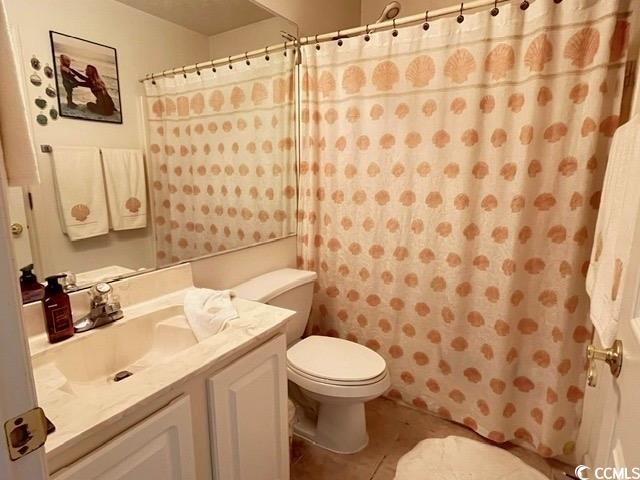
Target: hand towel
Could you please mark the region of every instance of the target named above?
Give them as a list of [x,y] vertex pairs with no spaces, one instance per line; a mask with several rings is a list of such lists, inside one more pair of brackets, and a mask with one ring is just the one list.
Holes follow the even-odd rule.
[[3,60],[3,64],[0,70],[0,121],[0,157],[4,157],[4,163],[9,186],[25,186],[40,183],[39,173],[30,120],[28,116],[31,110],[26,103],[26,97],[22,81],[23,73],[18,63],[19,53],[16,43],[16,32],[9,29],[5,5],[0,1],[0,56]]
[[113,149],[101,148],[111,227],[115,230],[124,230],[145,228],[147,224],[147,197],[143,154],[141,150],[135,149]]
[[53,173],[61,223],[63,230],[68,236],[71,241],[75,241],[96,236],[107,234],[109,230],[105,189],[99,149],[95,147],[73,147],[53,146]]
[[222,330],[227,322],[238,317],[237,312],[231,301],[231,290],[219,291],[207,289],[193,288],[186,291],[184,302],[184,309],[186,318],[198,341],[200,342]]
[[609,156],[602,192],[592,252],[586,282],[586,288],[591,300],[590,317],[604,346],[609,347],[615,339],[617,334],[622,294],[624,290],[626,269],[630,260],[632,239],[635,231],[640,207],[640,132],[640,117],[636,116],[617,130],[614,136]]

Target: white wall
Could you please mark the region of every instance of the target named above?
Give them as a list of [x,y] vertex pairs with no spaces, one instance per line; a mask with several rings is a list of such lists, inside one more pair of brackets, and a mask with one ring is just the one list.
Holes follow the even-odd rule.
[[300,36],[306,36],[318,33],[324,33],[360,25],[360,0],[251,0],[255,3],[297,24]]
[[[88,145],[127,148],[143,148],[143,126],[139,112],[142,89],[137,80],[145,74],[180,65],[191,64],[209,57],[208,37],[111,0],[85,0],[81,2],[69,0],[5,0],[10,25],[18,30],[26,75],[32,71],[28,61],[34,53],[42,62],[52,64],[49,30],[76,36],[117,48],[123,119],[123,124],[119,125],[60,118],[44,127],[34,124],[36,144],[67,145]],[[39,277],[61,270],[84,271],[106,265],[117,264],[133,267],[152,266],[154,262],[151,228],[120,232],[72,243],[62,234],[57,215],[52,183],[50,154],[40,154],[41,186],[32,188],[35,206],[34,217],[41,245],[41,264]],[[44,96],[44,88],[50,81],[42,74],[44,85],[38,88],[27,82],[27,89],[34,119],[38,108],[33,105],[33,99],[40,95],[57,108],[57,101]]]
[[[427,10],[434,10],[453,5],[460,5],[460,1],[454,0],[400,0],[401,6],[401,11],[399,16],[402,17],[423,13]],[[391,0],[362,0],[361,5],[361,24],[373,23],[379,16],[383,9]]]
[[218,34],[209,37],[209,42],[210,58],[216,59],[249,51],[260,49],[264,47],[284,42],[279,32],[282,30],[296,36],[298,33],[296,24],[276,15],[275,17],[241,27]]

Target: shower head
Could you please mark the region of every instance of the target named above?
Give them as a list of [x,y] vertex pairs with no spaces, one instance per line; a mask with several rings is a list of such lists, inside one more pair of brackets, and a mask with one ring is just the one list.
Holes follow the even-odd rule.
[[379,17],[374,23],[380,23],[386,21],[391,20],[395,18],[399,15],[401,8],[401,4],[397,1],[392,1],[385,6]]

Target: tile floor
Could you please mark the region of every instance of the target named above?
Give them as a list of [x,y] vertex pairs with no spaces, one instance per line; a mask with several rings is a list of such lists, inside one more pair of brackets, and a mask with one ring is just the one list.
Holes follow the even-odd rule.
[[[456,435],[487,442],[480,436],[463,426],[445,420],[429,414],[401,406],[390,400],[380,398],[366,404],[367,421],[370,438],[369,445],[361,452],[351,455],[338,455],[316,447],[298,438],[294,438],[292,450],[291,480],[393,480],[398,459],[423,439]],[[507,444],[506,449],[529,465],[535,468],[554,480],[567,480],[562,471],[573,472],[573,468],[554,460],[547,460],[524,448]]]

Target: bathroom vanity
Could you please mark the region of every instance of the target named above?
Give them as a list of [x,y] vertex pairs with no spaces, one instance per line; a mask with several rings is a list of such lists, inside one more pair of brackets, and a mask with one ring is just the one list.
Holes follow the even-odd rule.
[[[285,328],[293,311],[236,298],[233,302],[240,316],[217,334],[198,344],[185,318],[182,305],[185,289],[192,286],[190,265],[185,264],[112,283],[124,308],[124,318],[112,324],[77,335],[66,341],[52,345],[46,342],[46,334],[37,331],[37,312],[26,306],[25,315],[39,404],[56,427],[45,444],[50,477],[59,480],[111,477],[127,479],[221,479],[272,480],[289,478],[287,417],[286,350]],[[71,295],[76,312],[87,302],[86,293]]]

